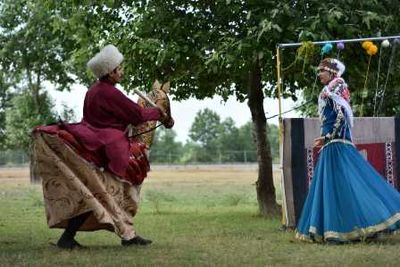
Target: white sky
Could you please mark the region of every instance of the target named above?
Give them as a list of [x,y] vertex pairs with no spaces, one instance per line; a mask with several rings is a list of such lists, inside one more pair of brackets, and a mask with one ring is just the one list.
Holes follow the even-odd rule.
[[[222,102],[222,97],[215,97],[202,100],[190,99],[179,102],[172,100],[171,105],[172,115],[175,121],[174,129],[177,134],[177,141],[185,142],[188,138],[188,133],[191,126],[198,111],[208,108],[216,112],[221,118],[221,120],[231,117],[235,122],[237,128],[243,125],[251,119],[250,111],[246,103],[240,103],[233,97],[229,98],[227,102]],[[78,122],[82,117],[83,102],[86,91],[85,87],[78,85],[72,87],[71,92],[61,92],[53,90],[49,90],[49,92],[56,104],[56,108],[60,111],[62,103],[66,104],[69,108],[73,108],[75,112]],[[267,118],[278,113],[278,100],[274,99],[264,99],[264,107]],[[282,111],[288,110],[294,107],[295,103],[290,100],[284,100],[282,104]],[[284,117],[299,117],[298,113],[295,112],[291,112],[284,115]],[[269,119],[268,123],[278,124],[278,118]],[[135,101],[138,99],[133,94],[128,96]]]

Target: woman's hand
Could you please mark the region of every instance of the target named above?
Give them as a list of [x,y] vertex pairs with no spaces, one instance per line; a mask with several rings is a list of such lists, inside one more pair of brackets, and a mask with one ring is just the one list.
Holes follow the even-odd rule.
[[315,139],[314,140],[314,147],[319,148],[320,148],[324,145],[325,141],[325,137],[319,137]]

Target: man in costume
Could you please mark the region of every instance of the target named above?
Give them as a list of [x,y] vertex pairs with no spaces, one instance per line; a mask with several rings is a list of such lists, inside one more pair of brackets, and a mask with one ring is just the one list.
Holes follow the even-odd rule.
[[145,145],[129,139],[127,135],[128,124],[135,126],[148,121],[159,120],[168,128],[172,127],[174,123],[173,119],[159,108],[144,108],[133,102],[114,86],[123,79],[123,70],[121,66],[123,56],[114,45],[107,45],[88,62],[88,66],[98,79],[90,88],[86,94],[84,102],[83,117],[80,123],[70,124],[59,123],[58,125],[42,126],[34,128],[34,156],[36,164],[35,172],[42,180],[48,226],[54,228],[66,228],[57,243],[58,248],[71,249],[81,246],[75,239],[77,230],[90,231],[102,229],[113,231],[122,239],[121,245],[149,245],[152,241],[138,236],[133,228],[132,219],[138,208],[140,186],[147,174],[149,167]]

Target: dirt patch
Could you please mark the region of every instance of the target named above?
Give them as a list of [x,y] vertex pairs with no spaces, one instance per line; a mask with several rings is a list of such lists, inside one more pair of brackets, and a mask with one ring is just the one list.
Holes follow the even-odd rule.
[[[218,168],[208,170],[204,169],[191,169],[179,170],[173,169],[169,170],[163,169],[156,169],[149,172],[148,177],[145,181],[145,183],[183,183],[181,184],[190,183],[232,183],[249,184],[255,183],[258,174],[256,170],[249,170],[245,168],[240,170],[236,167],[232,169],[225,168],[217,169]],[[24,182],[29,183],[29,167],[22,167],[20,168],[0,168],[0,183],[7,183],[15,181],[18,182]],[[275,170],[274,175],[275,181],[281,174]]]
[[25,167],[20,167],[22,168],[16,167],[12,168],[0,168],[0,179],[28,179],[29,181],[29,168]]

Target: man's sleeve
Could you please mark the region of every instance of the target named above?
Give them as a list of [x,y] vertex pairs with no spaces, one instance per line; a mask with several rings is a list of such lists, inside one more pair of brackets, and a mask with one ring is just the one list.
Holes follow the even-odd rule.
[[127,97],[121,92],[115,88],[107,97],[107,102],[109,110],[117,117],[127,123],[135,125],[148,121],[155,120],[159,120],[161,116],[160,109],[156,108],[144,108],[140,106],[136,103],[131,100]]

